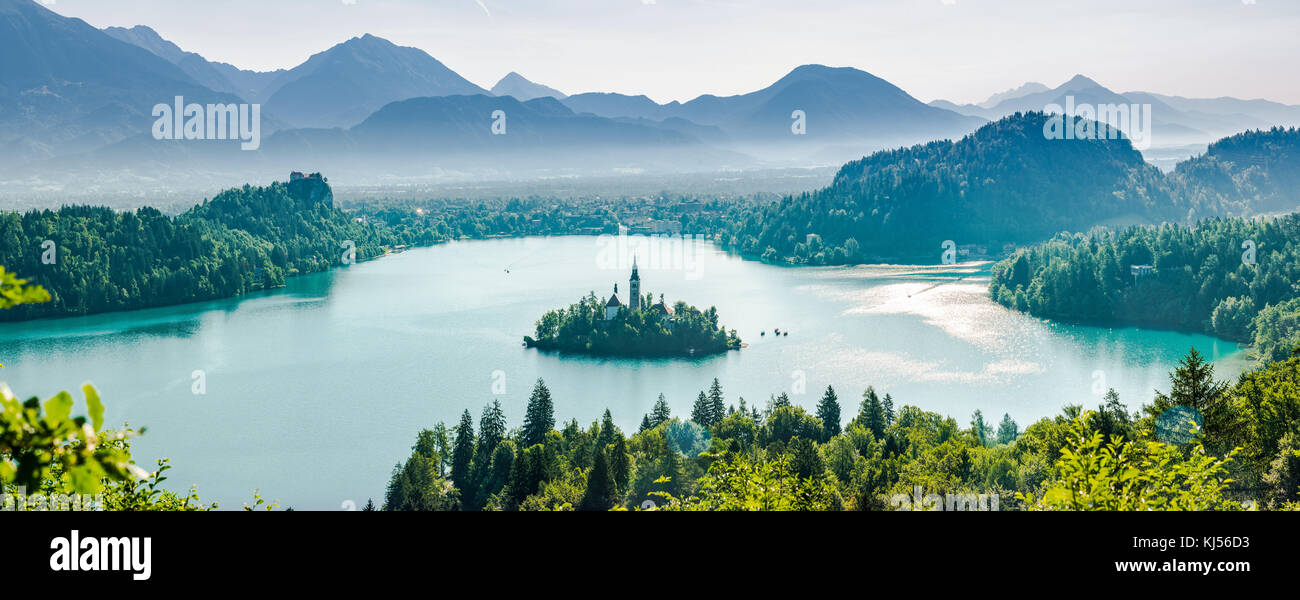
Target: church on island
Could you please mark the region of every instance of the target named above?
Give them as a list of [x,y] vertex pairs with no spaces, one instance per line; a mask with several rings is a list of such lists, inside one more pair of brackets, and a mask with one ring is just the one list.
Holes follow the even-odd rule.
[[[626,306],[629,311],[641,310],[644,300],[640,294],[640,279],[635,258],[634,256],[631,274],[629,280],[629,300]],[[615,282],[613,292],[605,302],[605,320],[610,321],[617,317],[620,310],[625,306],[618,297],[618,286]],[[649,310],[659,313],[672,319],[674,315],[673,309],[668,306],[661,295],[659,302],[650,307]]]

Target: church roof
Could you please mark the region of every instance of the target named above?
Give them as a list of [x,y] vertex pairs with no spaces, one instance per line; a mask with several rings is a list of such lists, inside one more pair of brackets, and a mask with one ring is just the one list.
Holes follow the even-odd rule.
[[622,304],[618,298],[616,294],[611,294],[606,304],[607,307],[621,306]]
[[657,311],[663,314],[670,315],[674,312],[672,308],[667,306],[662,300],[651,307],[652,310]]

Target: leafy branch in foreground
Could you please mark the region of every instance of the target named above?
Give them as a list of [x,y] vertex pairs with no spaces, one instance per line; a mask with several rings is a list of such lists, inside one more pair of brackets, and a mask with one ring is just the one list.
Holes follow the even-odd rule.
[[19,279],[15,274],[7,272],[4,267],[0,265],[0,309],[5,309],[22,304],[39,303],[49,301],[50,295],[43,287],[35,285],[28,285],[27,280]]
[[[218,504],[202,505],[193,487],[185,498],[159,487],[169,466],[166,459],[158,460],[158,471],[148,473],[133,463],[129,441],[138,434],[132,430],[103,430],[104,406],[95,388],[89,384],[82,386],[88,415],[72,417],[74,399],[64,390],[43,403],[35,396],[20,403],[7,385],[0,381],[0,493],[53,494],[98,494],[104,510],[213,510]],[[0,310],[20,304],[46,302],[51,297],[42,287],[32,286],[0,267]]]
[[1088,423],[1096,414],[1086,410],[1071,425],[1067,446],[1062,449],[1056,468],[1059,478],[1048,486],[1040,498],[1035,499],[1033,494],[1016,494],[1030,510],[1072,510],[1139,511],[1162,510],[1242,510],[1242,505],[1225,497],[1224,492],[1232,480],[1226,477],[1235,449],[1222,458],[1208,456],[1199,438],[1184,449],[1157,441],[1130,442],[1113,438],[1109,442]]
[[[732,453],[713,462],[705,476],[701,479],[696,493],[687,499],[680,499],[667,492],[651,492],[667,501],[659,510],[674,511],[822,511],[835,509],[836,494],[832,486],[823,478],[810,478],[800,477],[792,471],[790,458],[787,454],[763,463],[755,463],[738,454]],[[708,453],[702,453],[703,458],[712,458]]]
[[130,431],[101,433],[104,408],[95,389],[89,385],[83,386],[89,416],[71,417],[74,401],[68,393],[61,392],[43,404],[35,396],[20,403],[6,385],[0,384],[0,484],[21,486],[31,490],[41,489],[43,481],[54,480],[76,493],[89,494],[101,491],[103,480],[122,481],[135,476],[148,477],[146,473],[133,464],[123,442],[135,434]]

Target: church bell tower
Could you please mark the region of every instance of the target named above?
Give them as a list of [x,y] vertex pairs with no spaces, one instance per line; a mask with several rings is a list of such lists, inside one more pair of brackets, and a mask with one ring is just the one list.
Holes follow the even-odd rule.
[[641,297],[640,296],[640,279],[638,273],[635,255],[629,282],[629,288],[630,296],[628,305],[631,310],[636,310],[640,308]]

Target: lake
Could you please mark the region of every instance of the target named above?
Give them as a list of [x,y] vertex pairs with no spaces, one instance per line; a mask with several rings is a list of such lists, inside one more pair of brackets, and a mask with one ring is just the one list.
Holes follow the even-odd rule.
[[[543,377],[554,395],[557,422],[576,418],[586,426],[608,408],[624,431],[631,434],[662,392],[678,416],[687,417],[696,395],[718,377],[729,401],[765,405],[771,395],[786,391],[794,402],[812,410],[828,383],[837,389],[845,422],[852,418],[866,386],[892,395],[896,406],[909,404],[957,418],[964,427],[977,408],[994,424],[1007,412],[1023,427],[1070,404],[1098,405],[1106,388],[1114,387],[1132,410],[1168,386],[1168,372],[1191,346],[1214,361],[1219,378],[1230,379],[1249,364],[1239,345],[1203,335],[1056,324],[1009,311],[987,298],[988,265],[791,268],[738,259],[707,244],[652,244],[649,238],[558,237],[454,242],[289,280],[287,288],[234,299],[87,317],[0,324],[0,377],[21,397],[76,391],[76,414],[85,414],[79,386],[92,381],[107,404],[106,423],[148,427],[133,446],[138,464],[152,470],[154,458],[171,457],[169,488],[182,491],[195,483],[202,498],[236,510],[259,489],[264,497],[300,509],[336,509],[382,499],[391,468],[408,456],[418,430],[442,421],[453,426],[466,408],[477,418],[485,405],[499,398],[511,427],[519,427],[533,381]],[[723,324],[736,330],[749,347],[721,355],[687,359],[606,359],[546,354],[520,347],[543,312],[571,304],[590,291],[605,298],[617,283],[625,301],[632,255],[637,255],[643,291],[718,310]]]

